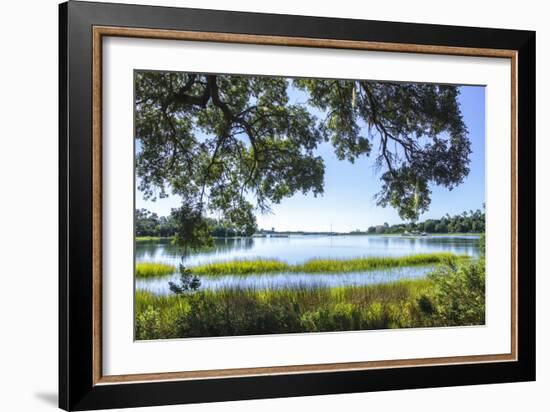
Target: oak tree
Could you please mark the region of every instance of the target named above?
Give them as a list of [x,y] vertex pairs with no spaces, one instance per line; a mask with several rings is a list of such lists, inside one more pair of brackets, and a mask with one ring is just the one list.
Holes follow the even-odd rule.
[[[316,196],[323,193],[324,161],[315,151],[322,142],[330,142],[338,158],[352,163],[360,156],[374,156],[380,172],[381,188],[376,197],[378,205],[394,207],[403,219],[416,220],[430,205],[430,184],[440,185],[451,189],[462,182],[469,172],[470,142],[457,99],[459,87],[444,85],[385,83],[348,80],[292,79],[277,77],[160,72],[137,72],[135,80],[137,160],[136,165],[140,189],[148,200],[168,196],[170,191],[182,198],[182,208],[172,211],[179,225],[179,243],[194,248],[209,241],[204,221],[208,213],[215,214],[249,235],[256,230],[255,211],[268,212],[271,206],[299,192]],[[288,97],[291,90],[308,95],[306,103],[297,103]]]

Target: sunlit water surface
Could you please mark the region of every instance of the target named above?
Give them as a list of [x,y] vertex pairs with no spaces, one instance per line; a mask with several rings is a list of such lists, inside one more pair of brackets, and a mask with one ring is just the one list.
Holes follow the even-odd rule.
[[[180,250],[167,241],[151,243],[137,243],[136,248],[136,261],[159,262],[172,264],[177,267],[180,263],[189,266],[240,259],[277,259],[292,264],[298,264],[314,258],[340,259],[375,256],[396,257],[424,253],[448,252],[468,255],[475,258],[479,256],[479,236],[432,236],[418,237],[353,235],[346,236],[306,235],[302,236],[233,239],[216,240],[212,249],[182,258]],[[356,286],[389,282],[397,280],[424,277],[434,266],[416,266],[340,274],[314,273],[298,273],[266,274],[242,276],[227,275],[212,277],[201,277],[201,290],[240,289],[256,289],[312,288],[321,287]],[[156,294],[169,294],[168,282],[177,280],[177,273],[170,276],[154,279],[136,279],[136,289],[150,291]]]

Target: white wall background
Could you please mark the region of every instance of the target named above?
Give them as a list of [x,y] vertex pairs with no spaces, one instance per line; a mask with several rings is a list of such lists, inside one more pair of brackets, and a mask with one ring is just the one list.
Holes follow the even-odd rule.
[[[4,2],[0,8],[0,194],[0,277],[0,410],[37,412],[56,409],[57,400],[57,71],[57,0],[28,0],[23,2]],[[463,0],[459,2],[444,2],[436,0],[393,0],[372,2],[313,0],[278,0],[274,2],[247,0],[203,0],[159,1],[149,0],[144,3],[205,8],[443,24],[528,29],[537,30],[537,210],[537,256],[544,256],[550,245],[544,234],[550,232],[550,226],[544,215],[545,206],[550,198],[546,179],[550,174],[548,126],[544,121],[550,108],[546,98],[549,88],[549,66],[550,34],[544,2],[532,0],[514,1],[505,0],[495,1]],[[482,410],[515,411],[520,410],[547,411],[549,403],[546,392],[550,386],[550,356],[548,352],[550,333],[550,315],[548,270],[538,258],[537,273],[538,382],[511,384],[268,400],[141,409],[192,412],[310,410],[322,411],[405,410],[412,412]]]

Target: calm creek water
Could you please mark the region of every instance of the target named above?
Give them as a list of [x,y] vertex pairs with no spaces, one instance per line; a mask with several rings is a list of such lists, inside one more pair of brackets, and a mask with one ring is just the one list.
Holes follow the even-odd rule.
[[[210,250],[187,256],[183,262],[187,266],[239,259],[278,259],[291,264],[301,263],[314,258],[330,258],[339,259],[374,256],[403,256],[422,253],[447,252],[479,257],[479,236],[436,236],[414,237],[352,235],[348,236],[306,235],[289,237],[228,239],[216,240],[215,246]],[[268,274],[243,276],[235,276],[201,277],[201,289],[208,289],[212,290],[228,288],[253,289],[273,289],[307,287],[325,287],[362,285],[389,282],[394,280],[424,277],[433,268],[428,266],[395,268],[355,273],[336,274],[310,273]],[[151,243],[137,243],[136,248],[136,261],[158,262],[167,263],[177,266],[181,261],[181,252],[167,241]],[[154,279],[136,279],[136,289],[148,290],[157,294],[169,294],[168,281],[177,279],[178,274],[171,276]]]

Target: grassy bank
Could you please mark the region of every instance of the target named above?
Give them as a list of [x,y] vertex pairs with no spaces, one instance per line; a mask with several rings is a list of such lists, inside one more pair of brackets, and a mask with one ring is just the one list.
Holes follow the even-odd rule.
[[275,273],[346,273],[400,267],[446,263],[466,259],[468,256],[457,255],[450,253],[433,253],[431,254],[421,254],[399,257],[373,257],[346,259],[312,259],[302,264],[293,265],[282,261],[261,259],[249,260],[237,260],[226,262],[211,263],[190,268],[192,272],[200,276],[235,275],[241,275]]
[[141,262],[136,264],[136,268],[135,269],[137,278],[149,278],[165,276],[174,273],[177,269],[175,266],[167,264],[148,262]]
[[135,323],[137,339],[162,339],[188,337],[227,336],[239,335],[361,330],[416,327],[480,325],[485,322],[485,268],[484,259],[441,266],[426,278],[374,285],[315,289],[251,290],[228,289],[217,291],[201,291],[176,295],[158,296],[142,291],[136,291],[136,314]]
[[183,337],[216,336],[356,330],[412,327],[423,324],[416,300],[429,289],[429,281],[425,280],[399,281],[394,283],[359,287],[341,287],[329,289],[298,289],[247,291],[237,290],[203,291],[185,295],[156,296],[142,291],[136,292],[136,335],[138,339],[161,339]]

